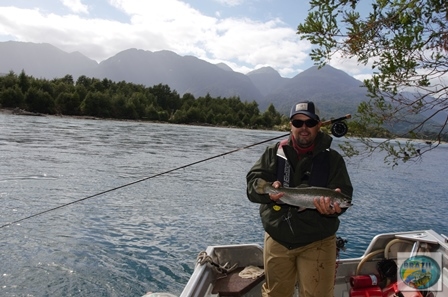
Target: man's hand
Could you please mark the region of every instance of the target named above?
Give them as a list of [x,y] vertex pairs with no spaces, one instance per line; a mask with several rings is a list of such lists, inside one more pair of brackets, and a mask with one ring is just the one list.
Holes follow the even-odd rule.
[[[270,199],[273,201],[277,201],[285,194],[283,193],[278,193],[276,194],[269,194]],[[272,186],[275,188],[280,188],[282,185],[280,181],[276,181],[272,183]]]
[[[322,197],[314,199],[314,204],[318,212],[325,215],[330,215],[336,213],[341,213],[341,209],[338,203],[336,203],[332,204],[331,201],[330,197],[323,197],[322,195]],[[338,188],[334,191],[340,192],[342,191]]]

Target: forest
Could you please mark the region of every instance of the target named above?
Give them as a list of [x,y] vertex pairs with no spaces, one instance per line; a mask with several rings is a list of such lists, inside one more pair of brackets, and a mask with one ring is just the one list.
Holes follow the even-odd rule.
[[[242,102],[239,97],[223,98],[219,97],[214,98],[209,95],[197,98],[188,93],[181,96],[167,85],[161,84],[149,87],[123,81],[119,82],[114,82],[109,79],[102,79],[80,76],[75,82],[71,75],[50,80],[37,78],[28,75],[23,71],[18,75],[11,71],[6,75],[0,77],[0,108],[7,109],[19,109],[30,113],[55,115],[91,117],[109,119],[149,121],[180,124],[209,125],[216,126],[255,129],[266,129],[284,131],[289,131],[289,120],[287,116],[278,112],[272,103],[265,111],[261,112],[257,102]],[[354,120],[347,121],[348,129],[347,136],[355,136],[385,138],[393,138],[397,136],[384,128],[373,127],[367,128]],[[423,135],[411,135],[415,138],[425,139],[429,137],[433,137],[435,133],[426,131]],[[448,135],[443,135],[441,140],[448,141]],[[329,132],[331,127],[323,127],[324,132]]]
[[152,121],[182,124],[190,124],[224,126],[255,129],[270,129],[287,125],[288,118],[276,111],[275,107],[271,104],[266,111],[261,113],[256,102],[242,102],[239,97],[223,98],[214,98],[209,95],[197,98],[188,93],[181,96],[167,85],[160,84],[151,87],[125,82],[114,82],[108,79],[89,78],[81,75],[75,82],[71,75],[67,75],[62,78],[49,79],[40,79],[29,76],[23,71],[18,75],[11,71],[8,75],[0,76],[0,108],[17,108],[28,112],[53,115],[81,116],[114,119]]

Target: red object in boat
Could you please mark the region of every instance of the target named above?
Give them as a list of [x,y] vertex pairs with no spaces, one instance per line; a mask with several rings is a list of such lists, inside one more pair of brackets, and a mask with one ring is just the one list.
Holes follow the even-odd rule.
[[[400,290],[401,286],[396,282],[395,282],[383,288],[383,293],[382,297],[391,297],[398,296],[398,293],[401,293],[401,296],[406,297],[423,297],[423,295],[418,291],[410,287],[406,286],[405,289]],[[404,283],[403,286],[405,286]]]
[[370,286],[372,287],[356,288],[351,288],[349,296],[352,297],[383,297],[383,293],[380,287],[378,286]]
[[360,275],[352,276],[350,279],[350,283],[353,289],[354,288],[363,288],[367,287],[378,286],[380,279],[379,275],[371,274],[369,275]]

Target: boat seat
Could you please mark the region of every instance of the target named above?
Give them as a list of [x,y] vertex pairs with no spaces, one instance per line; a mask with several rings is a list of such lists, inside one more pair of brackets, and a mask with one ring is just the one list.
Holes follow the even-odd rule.
[[254,279],[246,278],[241,278],[238,274],[245,268],[241,267],[235,270],[226,276],[217,280],[212,291],[212,294],[219,294],[220,297],[228,297],[232,296],[241,297],[252,289],[265,279],[264,274],[259,277]]

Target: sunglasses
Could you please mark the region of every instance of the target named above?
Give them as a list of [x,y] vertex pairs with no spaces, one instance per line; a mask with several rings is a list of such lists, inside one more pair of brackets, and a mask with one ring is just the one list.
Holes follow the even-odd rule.
[[303,125],[304,124],[308,127],[310,128],[315,127],[318,123],[318,121],[313,119],[309,119],[305,121],[301,120],[298,120],[296,119],[291,121],[292,125],[297,128],[301,128]]

